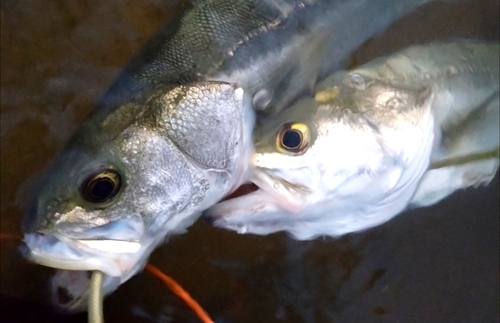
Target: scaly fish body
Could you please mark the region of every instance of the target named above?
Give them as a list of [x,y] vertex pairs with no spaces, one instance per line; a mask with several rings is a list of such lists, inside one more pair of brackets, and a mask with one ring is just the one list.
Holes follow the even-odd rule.
[[[462,187],[490,182],[498,168],[499,60],[499,45],[464,40],[451,43],[439,43],[412,47],[386,58],[381,58],[349,72],[338,72],[317,85],[314,98],[305,98],[283,112],[258,122],[254,135],[255,154],[253,159],[254,173],[252,180],[260,189],[253,193],[219,203],[205,213],[216,226],[248,233],[263,234],[286,230],[298,239],[309,239],[321,235],[337,236],[366,229],[384,223],[405,209],[409,204],[422,206],[434,203]],[[452,175],[459,177],[453,181]]]
[[[97,108],[62,152],[48,172],[26,214],[23,227],[28,257],[41,264],[67,270],[100,270],[122,283],[140,270],[151,252],[168,235],[181,232],[195,220],[202,210],[208,208],[243,182],[251,146],[252,104],[261,109],[272,106],[278,109],[314,84],[319,74],[339,68],[351,52],[371,36],[425,1],[419,0],[394,1],[308,0],[263,1],[206,0],[196,3],[173,23],[165,26],[130,64],[100,101]],[[366,13],[377,15],[378,19],[361,19]],[[114,279],[105,289],[109,291],[117,286]],[[226,82],[244,90],[243,95]],[[323,60],[327,52],[335,59]]]
[[[226,0],[207,0],[197,2],[175,21],[162,28],[132,61],[101,101],[101,105],[113,108],[145,90],[162,84],[183,83],[215,80],[238,85],[252,98],[258,93],[256,100],[259,109],[271,106],[275,109],[281,107],[304,91],[312,90],[317,77],[324,77],[346,65],[350,54],[368,39],[416,7],[430,0],[386,0],[380,1],[358,0],[246,0],[242,1]],[[378,19],[362,19],[368,14]]]

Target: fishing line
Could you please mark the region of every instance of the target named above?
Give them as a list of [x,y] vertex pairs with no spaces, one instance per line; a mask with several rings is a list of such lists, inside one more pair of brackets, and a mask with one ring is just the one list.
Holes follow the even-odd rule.
[[[104,273],[100,271],[96,270],[92,272],[89,284],[88,319],[88,323],[104,323],[103,306],[103,301],[104,297],[103,292],[103,287]],[[207,313],[189,294],[186,290],[171,277],[165,274],[157,268],[150,264],[146,264],[146,270],[164,282],[167,287],[187,304],[200,319],[204,323],[212,323],[214,322]],[[21,236],[17,234],[12,234],[0,232],[0,240],[22,240]]]
[[3,240],[22,240],[22,239],[19,235],[15,234],[4,233],[0,233],[0,239]]
[[[104,274],[100,271],[96,270],[92,272],[91,277],[89,284],[89,291],[88,314],[88,323],[104,323],[103,310],[103,280]],[[0,240],[23,240],[18,234],[0,233]]]
[[103,278],[104,274],[100,271],[96,270],[92,272],[90,281],[89,286],[89,291],[88,314],[88,323],[104,323],[103,310]]
[[442,168],[452,166],[457,166],[462,165],[473,162],[478,161],[486,160],[492,158],[499,158],[499,149],[495,149],[486,152],[470,154],[470,155],[454,157],[442,160],[432,163],[429,167],[430,170]]

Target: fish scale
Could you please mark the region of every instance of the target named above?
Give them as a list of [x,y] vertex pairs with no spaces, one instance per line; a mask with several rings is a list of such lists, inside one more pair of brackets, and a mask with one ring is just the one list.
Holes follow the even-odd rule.
[[[212,86],[200,85],[181,88],[180,92],[163,94],[159,92],[158,97],[152,96],[150,100],[154,101],[153,108],[154,113],[150,116],[155,120],[152,127],[160,129],[182,150],[197,161],[208,167],[216,169],[232,168],[233,164],[219,158],[220,151],[226,151],[225,155],[233,155],[240,132],[220,133],[211,132],[214,127],[223,127],[237,128],[241,113],[232,109],[233,106],[242,105],[242,96],[241,90],[235,90],[228,85]],[[172,109],[166,109],[162,107],[175,105],[175,113],[172,113]],[[211,117],[210,110],[219,110],[218,114]],[[204,117],[195,119],[195,115]],[[212,144],[206,144],[208,139]]]

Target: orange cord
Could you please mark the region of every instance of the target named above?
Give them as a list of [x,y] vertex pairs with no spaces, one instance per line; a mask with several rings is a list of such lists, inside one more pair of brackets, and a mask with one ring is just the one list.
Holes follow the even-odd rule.
[[207,323],[214,323],[205,310],[191,297],[188,292],[181,287],[176,281],[152,265],[147,263],[145,269],[164,282],[170,290],[180,298],[184,300],[189,307],[195,312],[202,322]]
[[19,235],[15,234],[4,233],[0,233],[0,239],[13,240],[21,240],[21,237]]
[[[175,280],[164,273],[154,266],[148,263],[146,266],[146,270],[148,271],[161,280],[162,280],[171,291],[185,302],[195,313],[199,317],[203,323],[214,323],[205,310],[190,296],[188,292],[181,287]],[[0,233],[0,239],[15,240],[19,240],[22,238],[16,234]]]

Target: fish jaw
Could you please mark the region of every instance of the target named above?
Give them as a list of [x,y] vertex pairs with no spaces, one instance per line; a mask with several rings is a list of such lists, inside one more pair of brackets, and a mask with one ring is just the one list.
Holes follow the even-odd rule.
[[[122,240],[106,238],[89,238],[85,231],[81,234],[82,238],[78,238],[59,232],[53,229],[44,231],[28,232],[24,234],[22,250],[26,258],[39,264],[57,269],[79,271],[92,271],[97,270],[101,271],[106,275],[118,280],[119,284],[124,283],[144,267],[149,256],[155,248],[165,240],[167,236],[184,232],[186,228],[194,223],[204,207],[203,203],[199,208],[190,208],[169,217],[167,221],[153,225],[134,240]],[[104,225],[108,230],[93,228],[88,232],[99,232],[99,237],[115,237],[121,233],[113,232],[120,226]],[[110,293],[115,289],[110,288]]]
[[78,240],[69,238],[59,235],[55,235],[39,233],[29,233],[24,236],[24,241],[28,249],[25,253],[27,258],[39,264],[55,268],[67,270],[90,270],[88,271],[98,270],[110,276],[119,277],[122,282],[129,278],[129,273],[138,271],[137,267],[142,268],[143,264],[141,261],[149,244],[147,243],[132,241],[108,240]]
[[292,184],[292,182],[286,180],[285,177],[275,176],[274,173],[257,168],[253,173],[253,183],[262,189],[262,191],[268,194],[269,198],[272,203],[293,214],[296,214],[302,211],[308,204],[312,197],[312,190],[307,186],[301,184],[305,181],[299,181],[300,184]]
[[[264,235],[276,231],[280,231],[280,229],[272,230],[269,225],[268,221],[273,222],[270,218],[280,218],[297,215],[307,208],[313,197],[311,189],[306,186],[292,183],[279,175],[279,170],[270,171],[256,167],[246,173],[248,180],[245,182],[250,182],[260,188],[248,194],[225,200],[215,205],[204,212],[203,217],[215,226],[227,228],[242,233],[249,232]],[[252,224],[249,230],[249,224],[260,218],[267,220],[263,221],[257,220],[257,224]],[[261,226],[265,221],[268,227]]]
[[260,235],[265,235],[284,230],[283,219],[294,215],[281,205],[283,200],[279,201],[275,200],[272,196],[262,189],[259,189],[246,195],[223,201],[217,204],[203,212],[203,218],[213,226],[230,230],[235,231],[241,234],[250,233]]

